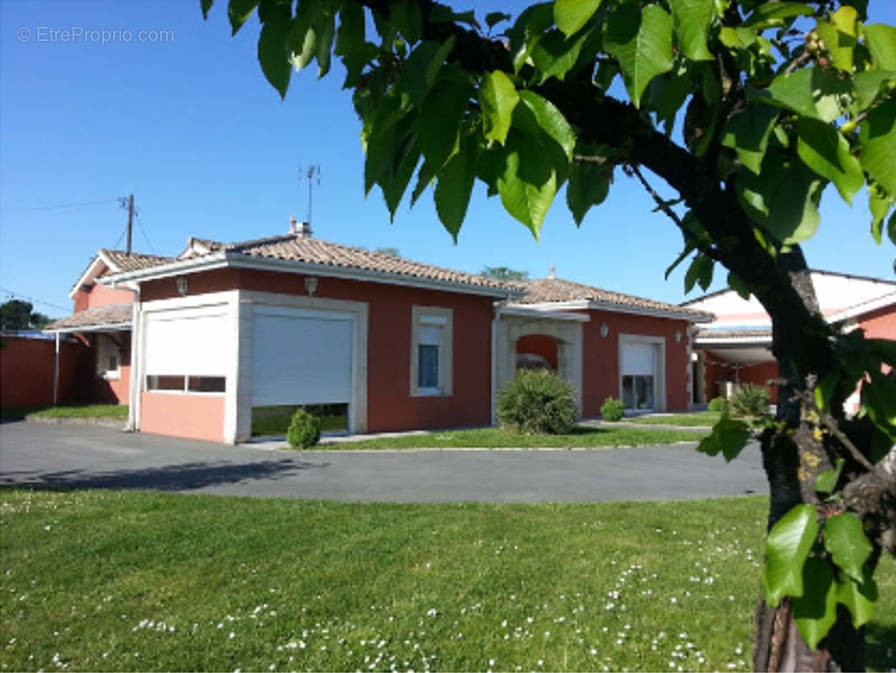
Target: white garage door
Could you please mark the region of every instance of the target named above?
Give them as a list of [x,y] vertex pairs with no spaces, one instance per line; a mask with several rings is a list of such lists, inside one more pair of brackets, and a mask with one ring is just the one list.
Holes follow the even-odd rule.
[[346,403],[352,402],[352,362],[354,319],[352,314],[324,311],[266,307],[256,307],[254,314],[252,361],[252,406]]

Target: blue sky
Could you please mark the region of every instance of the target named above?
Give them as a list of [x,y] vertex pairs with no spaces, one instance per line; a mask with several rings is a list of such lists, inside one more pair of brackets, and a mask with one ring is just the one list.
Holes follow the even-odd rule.
[[[359,125],[338,69],[319,82],[311,69],[295,75],[285,101],[267,84],[256,61],[257,19],[232,39],[224,0],[219,0],[204,22],[197,2],[120,2],[116,0],[3,0],[0,12],[0,299],[11,291],[47,302],[35,308],[56,317],[67,313],[69,289],[98,247],[122,246],[126,213],[113,200],[133,192],[140,215],[135,234],[135,251],[172,255],[181,251],[190,235],[226,240],[242,240],[285,232],[291,212],[302,220],[307,204],[306,187],[298,181],[300,165],[320,164],[322,182],[314,187],[313,229],[318,238],[370,248],[396,247],[405,258],[476,272],[487,266],[509,266],[544,277],[555,264],[558,276],[610,289],[677,303],[683,300],[683,268],[664,281],[663,272],[681,248],[680,236],[664,216],[651,213],[652,203],[639,186],[619,172],[609,199],[576,228],[560,193],[547,217],[539,243],[477,185],[457,246],[439,224],[429,193],[412,209],[402,203],[393,225],[378,190],[364,199]],[[823,199],[821,232],[804,246],[812,267],[892,278],[893,245],[876,246],[869,235],[869,217],[863,192],[850,209],[831,188]],[[102,43],[93,39],[51,40],[50,30],[172,31],[168,41]],[[896,2],[871,0],[871,22],[896,23]],[[35,210],[26,209],[105,200],[109,202],[84,207]],[[478,13],[501,7],[501,2],[479,2]]]

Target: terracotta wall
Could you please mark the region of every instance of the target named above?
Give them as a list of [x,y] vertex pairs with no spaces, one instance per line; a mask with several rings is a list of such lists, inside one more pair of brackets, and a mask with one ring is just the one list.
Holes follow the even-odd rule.
[[[599,408],[607,397],[620,398],[619,334],[628,334],[665,338],[665,367],[666,411],[686,411],[689,407],[689,396],[687,390],[689,361],[687,351],[687,321],[624,314],[606,311],[593,310],[587,312],[590,316],[590,322],[584,323],[583,386],[583,416],[588,417],[599,415]],[[603,324],[608,325],[607,337],[601,337],[600,330]],[[675,340],[675,332],[681,332],[680,342]]]
[[[491,345],[492,298],[488,297],[407,287],[403,286],[320,277],[315,297],[369,302],[368,366],[368,432],[432,428],[488,425],[490,421]],[[411,324],[413,304],[453,309],[453,358],[454,366],[453,395],[449,397],[410,397]],[[304,275],[241,269],[223,269],[189,277],[188,295],[236,289],[305,295]],[[172,278],[145,283],[142,289],[142,299],[148,301],[179,296]]]
[[128,404],[131,368],[131,331],[121,331],[111,333],[120,345],[120,375],[118,379],[107,379],[97,373],[97,353],[96,342],[99,337],[95,334],[91,334],[87,337],[91,347],[89,361],[89,366],[84,367],[82,373],[81,397],[86,401],[109,404]]
[[538,355],[545,359],[555,371],[558,365],[558,346],[555,338],[544,335],[534,334],[521,337],[517,340],[516,351],[517,354],[526,353]]
[[179,393],[141,392],[140,428],[141,432],[218,442],[224,442],[224,429],[225,395],[195,395]]
[[[721,364],[731,362],[718,352],[706,351],[705,356],[704,377],[707,402],[719,396],[719,382],[728,380],[735,381],[735,369]],[[750,383],[767,387],[769,391],[772,405],[777,403],[777,386],[767,386],[767,380],[778,378],[778,364],[773,361],[749,366],[741,368],[736,379],[743,383]]]
[[[55,352],[54,340],[34,339],[19,337],[3,337],[0,352],[0,408],[48,405],[53,405],[53,387]],[[60,344],[59,402],[70,402],[79,399],[79,373],[83,362],[89,359],[89,350],[79,342],[67,341]]]
[[891,305],[868,313],[859,317],[859,325],[865,332],[866,337],[882,339],[896,340],[896,306]]
[[74,299],[74,312],[77,313],[90,308],[95,308],[103,306],[118,305],[130,303],[134,301],[134,294],[131,290],[107,287],[95,283],[87,289],[80,288],[76,291]]

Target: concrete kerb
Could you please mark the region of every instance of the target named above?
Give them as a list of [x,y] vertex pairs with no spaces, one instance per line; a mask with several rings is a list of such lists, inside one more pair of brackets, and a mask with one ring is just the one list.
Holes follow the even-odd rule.
[[106,427],[116,429],[124,430],[126,426],[126,422],[119,419],[115,419],[96,417],[72,418],[61,418],[43,417],[32,415],[27,415],[24,419],[28,422],[63,425],[77,425]]

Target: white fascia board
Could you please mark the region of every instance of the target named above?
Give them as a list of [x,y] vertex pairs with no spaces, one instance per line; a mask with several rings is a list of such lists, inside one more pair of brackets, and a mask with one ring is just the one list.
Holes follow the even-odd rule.
[[140,282],[182,275],[188,273],[211,270],[228,266],[224,253],[217,253],[213,255],[177,261],[169,264],[113,274],[98,279],[98,283],[115,287],[132,281]]
[[578,322],[590,322],[590,316],[586,314],[573,313],[555,310],[548,310],[540,308],[530,308],[526,306],[509,305],[501,309],[500,314],[514,316],[529,317],[539,319],[548,319]]
[[103,264],[114,273],[120,270],[112,261],[111,259],[100,250],[87,268],[72,287],[68,295],[70,299],[74,300],[76,292],[85,284],[97,278],[98,274],[96,268],[99,264]]
[[733,347],[738,347],[745,344],[756,345],[764,345],[771,346],[772,338],[768,336],[757,337],[733,337],[729,338],[697,337],[695,340],[695,347],[714,345],[721,345]]
[[836,322],[852,318],[871,311],[891,305],[896,305],[896,291],[882,296],[864,303],[853,306],[837,313],[826,316],[825,320],[829,323]]
[[49,334],[54,334],[58,333],[62,334],[66,333],[89,332],[113,331],[130,330],[132,325],[131,321],[124,323],[120,323],[93,325],[86,326],[65,328],[48,330],[41,330]]
[[696,316],[691,313],[680,311],[631,306],[623,306],[611,303],[592,300],[574,300],[562,302],[547,302],[523,305],[540,310],[600,310],[628,314],[643,315],[662,318],[683,320],[693,323],[704,323],[713,322],[714,315],[707,313],[702,317]]
[[512,290],[472,286],[458,282],[412,277],[406,275],[368,270],[336,267],[324,264],[307,263],[269,258],[252,257],[236,253],[220,252],[213,255],[187,259],[163,266],[156,267],[104,277],[104,282],[116,284],[131,280],[144,281],[225,267],[272,271],[373,282],[436,290],[495,297],[506,298],[512,295]]

